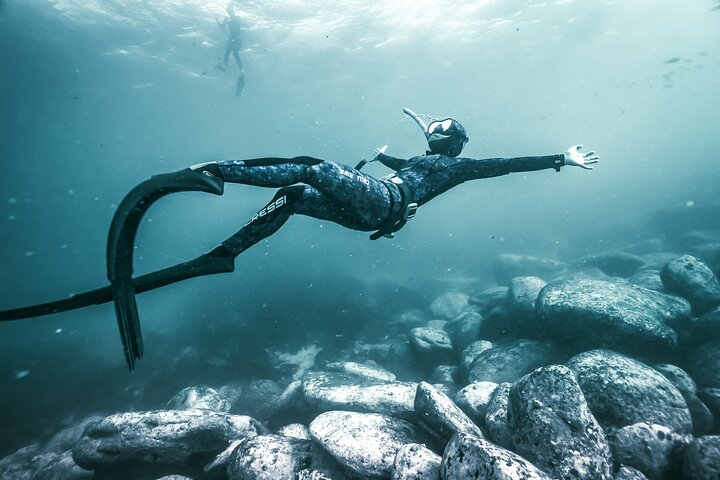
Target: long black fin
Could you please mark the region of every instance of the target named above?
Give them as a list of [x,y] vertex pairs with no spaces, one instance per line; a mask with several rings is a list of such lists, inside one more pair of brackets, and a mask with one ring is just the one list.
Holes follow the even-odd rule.
[[221,195],[225,189],[223,179],[202,174],[191,169],[185,169],[177,172],[155,176],[132,189],[123,200],[116,211],[111,223],[107,246],[107,266],[118,325],[128,367],[133,371],[136,359],[142,358],[143,348],[139,317],[136,302],[132,276],[133,270],[133,255],[136,234],[143,216],[153,203],[163,196],[180,191],[199,191]]

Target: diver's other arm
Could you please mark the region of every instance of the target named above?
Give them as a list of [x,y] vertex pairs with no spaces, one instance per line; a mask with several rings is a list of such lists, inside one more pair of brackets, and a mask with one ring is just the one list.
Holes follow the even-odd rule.
[[406,159],[402,159],[390,156],[385,154],[388,146],[386,144],[385,146],[376,148],[374,152],[376,155],[373,161],[380,161],[383,165],[396,171],[402,168],[406,165],[407,161]]

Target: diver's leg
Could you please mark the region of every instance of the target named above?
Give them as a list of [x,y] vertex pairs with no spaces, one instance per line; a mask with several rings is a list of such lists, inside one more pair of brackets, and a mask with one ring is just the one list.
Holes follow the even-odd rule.
[[390,191],[382,182],[351,167],[306,156],[291,158],[266,158],[246,160],[234,160],[217,162],[215,166],[209,164],[214,170],[211,175],[221,177],[224,181],[266,187],[281,187],[301,183],[311,185],[350,216],[358,219],[365,225],[363,230],[372,230],[378,228],[389,215],[392,202]]
[[243,72],[243,64],[240,57],[239,50],[239,48],[240,47],[236,46],[232,49],[232,53],[241,73]]
[[275,233],[293,214],[300,214],[334,222],[350,228],[362,229],[363,225],[345,211],[335,205],[321,193],[312,187],[305,185],[297,185],[280,189],[269,203],[256,214],[235,234],[223,242],[220,246],[208,253],[209,256],[225,256],[230,255],[234,258],[255,244]]

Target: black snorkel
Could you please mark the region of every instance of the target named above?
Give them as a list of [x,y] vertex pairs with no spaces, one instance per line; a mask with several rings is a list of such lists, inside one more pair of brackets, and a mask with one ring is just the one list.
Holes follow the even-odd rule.
[[408,108],[403,108],[404,113],[413,119],[422,130],[428,144],[429,149],[426,154],[437,154],[455,157],[459,155],[469,139],[463,126],[456,120],[452,118],[448,118],[441,120],[434,120],[427,126],[420,117],[420,116]]

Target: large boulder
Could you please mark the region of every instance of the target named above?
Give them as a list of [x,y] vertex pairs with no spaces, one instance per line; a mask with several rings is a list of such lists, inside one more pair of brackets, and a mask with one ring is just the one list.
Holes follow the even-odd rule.
[[400,419],[378,414],[337,411],[330,411],[317,416],[309,426],[312,437],[331,455],[341,464],[350,469],[355,475],[375,477],[390,476],[397,453],[403,445],[410,443],[418,443],[418,434],[413,425]]
[[[54,458],[43,466],[32,476],[32,480],[93,480],[95,477],[94,472],[83,469],[76,464],[72,457],[72,451],[69,450],[59,455],[51,454]],[[0,478],[11,480],[0,472]]]
[[460,357],[459,373],[460,377],[463,381],[467,379],[472,362],[476,359],[478,355],[484,351],[494,347],[495,344],[486,340],[478,340],[471,343],[465,348],[462,351]]
[[449,397],[426,382],[419,382],[414,403],[415,410],[418,414],[420,424],[431,434],[435,435],[445,444],[455,432],[461,432],[470,433],[483,438],[482,431]]
[[687,404],[693,420],[693,433],[698,436],[712,433],[714,428],[715,420],[714,416],[708,408],[697,396],[697,388],[695,383],[688,373],[679,367],[669,364],[658,364],[653,366],[653,368],[663,374],[681,393]]
[[488,381],[498,383],[513,382],[539,367],[554,363],[558,360],[557,348],[549,343],[524,339],[514,341],[499,345],[481,352],[471,364],[468,375],[470,382]]
[[96,423],[90,424],[73,450],[73,459],[82,468],[95,471],[100,475],[118,474],[122,472],[126,478],[141,478],[153,475],[157,477],[168,474],[185,474],[191,477],[203,471],[203,467],[227,447],[231,440],[255,437],[263,428],[253,419],[246,416],[233,415],[201,409],[121,413],[111,415]]
[[315,407],[320,411],[341,409],[350,411],[383,413],[389,415],[406,415],[414,412],[414,401],[417,384],[409,382],[390,382],[339,373],[325,372],[309,372],[303,379],[302,385],[304,397],[307,403]]
[[590,408],[599,423],[606,429],[619,428],[637,423],[652,423],[666,426],[680,433],[688,433],[692,431],[692,420],[686,403],[678,389],[661,374],[643,363],[613,351],[607,350],[594,350],[577,355],[567,362],[567,366],[573,370]]
[[645,474],[649,480],[673,480],[681,477],[683,451],[692,437],[679,434],[664,426],[641,423],[624,427],[613,432],[608,436],[613,456],[617,462],[636,468]]
[[499,447],[479,437],[464,433],[457,433],[450,441],[445,448],[440,468],[441,479],[446,480],[481,479],[486,480],[550,480],[550,477],[522,457],[510,451]]
[[561,365],[555,365],[540,368],[527,375],[514,384],[510,390],[508,409],[508,424],[512,432],[513,450],[553,477],[567,479],[612,479],[612,460],[608,444],[603,430],[592,415],[573,373],[569,368]]
[[473,295],[469,299],[469,303],[472,308],[483,315],[485,315],[497,306],[505,303],[507,297],[508,287],[506,286],[497,286],[495,287],[491,287]]
[[605,347],[631,352],[640,352],[673,349],[677,344],[677,334],[667,323],[680,322],[689,318],[690,308],[684,300],[631,284],[624,280],[610,281],[583,279],[571,279],[548,284],[541,292],[536,303],[537,320],[551,336],[578,349]]
[[396,375],[386,370],[374,365],[364,364],[346,361],[348,362],[342,362],[330,363],[326,365],[327,369],[345,373],[382,381],[396,381]]
[[687,299],[691,304],[696,314],[701,314],[720,304],[720,281],[710,269],[709,267],[691,255],[685,255],[666,264],[661,271],[661,278],[665,286],[669,291],[677,293]]

